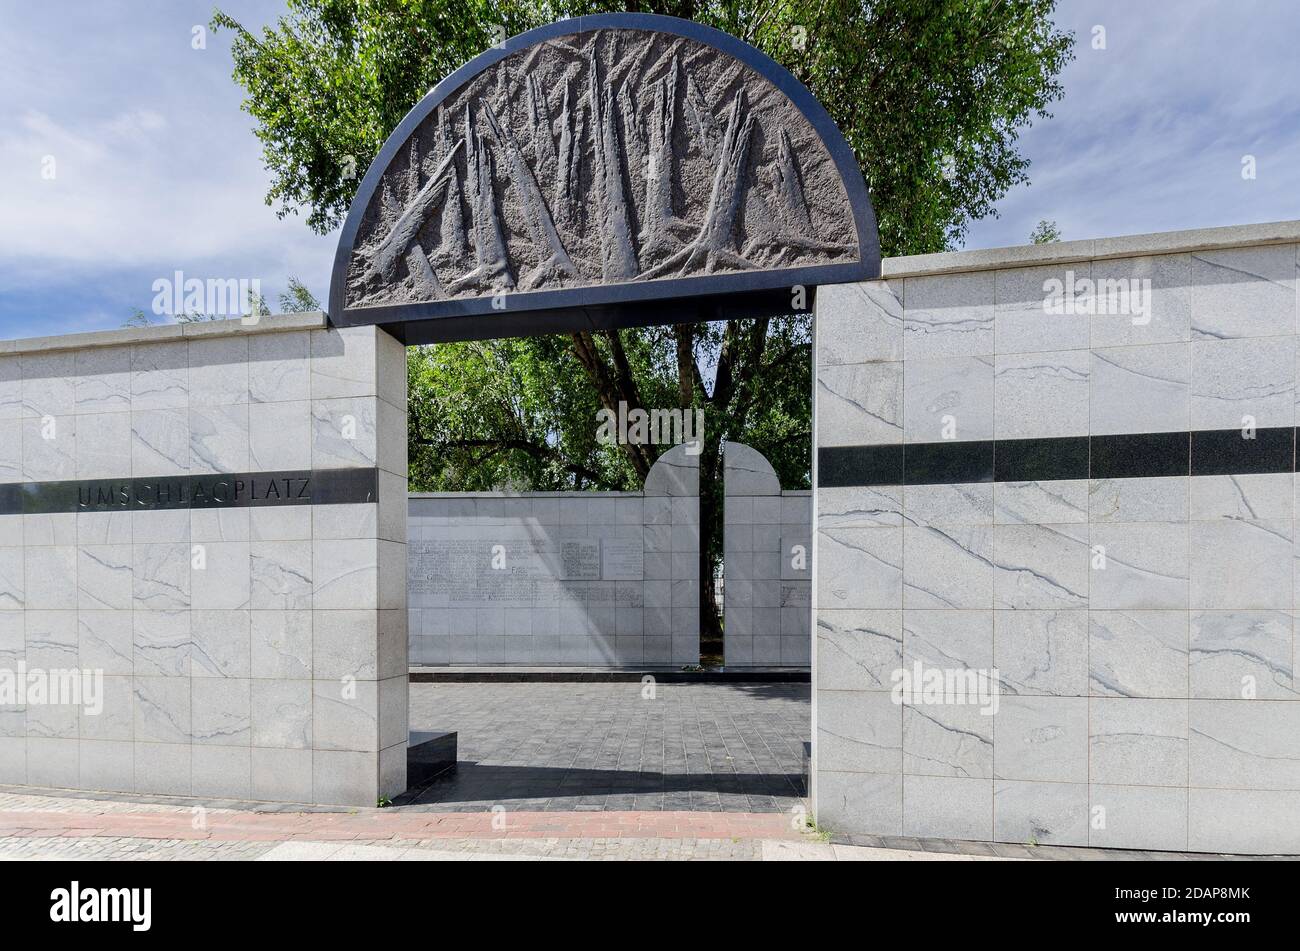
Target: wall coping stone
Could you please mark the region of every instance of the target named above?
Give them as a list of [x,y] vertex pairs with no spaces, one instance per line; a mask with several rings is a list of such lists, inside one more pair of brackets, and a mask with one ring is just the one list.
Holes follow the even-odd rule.
[[638,498],[644,497],[641,490],[577,490],[531,491],[492,490],[488,491],[444,492],[408,492],[409,500],[484,499],[492,500],[511,499],[590,498],[594,496]]
[[174,339],[207,338],[321,329],[327,326],[326,316],[322,311],[264,316],[255,324],[245,324],[238,318],[215,321],[201,321],[137,327],[0,341],[0,355],[4,355],[86,349],[148,343]]
[[1054,265],[1088,261],[1291,243],[1300,242],[1300,220],[1283,221],[1050,243],[905,256],[885,259],[882,263],[882,279],[889,279],[1019,267]]

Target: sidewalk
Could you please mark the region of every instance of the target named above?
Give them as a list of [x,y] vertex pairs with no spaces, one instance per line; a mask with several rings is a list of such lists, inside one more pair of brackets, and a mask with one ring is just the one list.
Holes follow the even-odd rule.
[[635,860],[831,861],[872,859],[988,861],[986,856],[827,844],[797,827],[793,816],[778,813],[624,812],[548,812],[442,813],[373,808],[341,812],[206,808],[198,805],[6,793],[0,795],[0,860],[78,859],[83,860],[380,860],[384,861]]

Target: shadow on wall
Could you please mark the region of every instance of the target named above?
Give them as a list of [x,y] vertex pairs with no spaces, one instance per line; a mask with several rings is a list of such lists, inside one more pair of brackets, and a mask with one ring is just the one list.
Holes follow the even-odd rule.
[[724,659],[726,667],[809,667],[811,647],[811,567],[812,499],[810,490],[782,490],[773,467],[764,456],[750,446],[728,440],[724,452]]
[[410,663],[415,666],[486,665],[631,667],[695,665],[699,663],[699,458],[681,444],[665,452],[652,468],[641,492],[421,493],[410,496],[408,523],[408,590]]

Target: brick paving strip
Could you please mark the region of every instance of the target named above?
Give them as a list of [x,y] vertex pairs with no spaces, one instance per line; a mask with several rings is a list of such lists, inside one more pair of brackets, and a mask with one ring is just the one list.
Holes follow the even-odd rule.
[[208,810],[200,814],[184,807],[162,810],[120,810],[87,811],[0,810],[0,837],[94,837],[229,841],[372,841],[468,838],[475,839],[578,838],[733,839],[800,839],[803,835],[784,814],[649,812],[400,813],[376,810],[353,813],[269,813]]

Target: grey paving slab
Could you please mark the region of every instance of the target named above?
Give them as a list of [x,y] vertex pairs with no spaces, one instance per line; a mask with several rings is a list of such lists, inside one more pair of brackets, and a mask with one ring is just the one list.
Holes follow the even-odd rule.
[[479,811],[503,804],[513,809],[545,811],[680,810],[714,812],[781,812],[793,807],[802,799],[802,745],[811,735],[808,684],[737,684],[657,685],[650,697],[641,683],[559,683],[445,684],[415,683],[410,692],[412,729],[450,729],[459,732],[459,764],[455,773],[397,799],[395,805],[441,811]]

